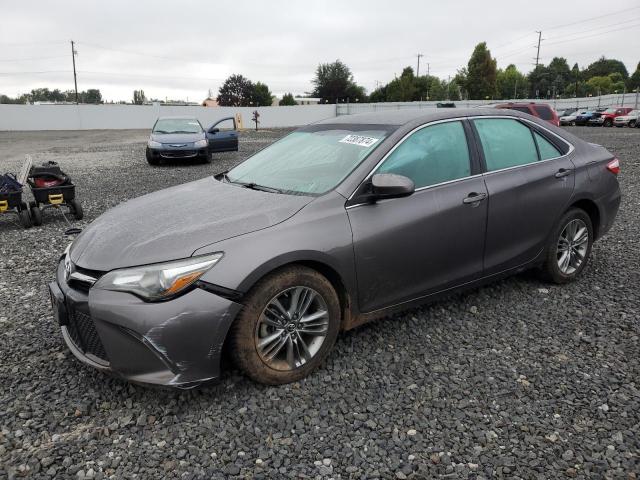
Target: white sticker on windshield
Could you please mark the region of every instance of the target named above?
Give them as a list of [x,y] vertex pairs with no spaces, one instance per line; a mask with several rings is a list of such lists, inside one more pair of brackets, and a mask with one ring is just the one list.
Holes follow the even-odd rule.
[[345,143],[349,144],[356,145],[367,148],[371,146],[376,143],[380,139],[376,138],[351,134],[345,137],[338,142]]

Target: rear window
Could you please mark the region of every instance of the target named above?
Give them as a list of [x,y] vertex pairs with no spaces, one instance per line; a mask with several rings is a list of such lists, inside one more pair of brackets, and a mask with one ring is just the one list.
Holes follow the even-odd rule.
[[534,107],[533,107],[540,117],[541,119],[548,120],[552,120],[553,118],[553,114],[550,108],[546,106],[540,105],[534,105]]

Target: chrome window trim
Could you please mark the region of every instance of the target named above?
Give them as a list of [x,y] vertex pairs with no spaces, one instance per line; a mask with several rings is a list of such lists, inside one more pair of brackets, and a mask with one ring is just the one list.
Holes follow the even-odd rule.
[[[375,172],[399,146],[405,142],[407,138],[416,132],[424,128],[438,124],[456,121],[461,122],[468,117],[456,117],[454,118],[433,121],[425,124],[420,125],[405,134],[383,157],[371,170],[363,180],[358,185],[351,194],[347,200],[351,200],[362,184],[372,177],[375,173]],[[429,185],[415,190],[416,192],[428,188],[469,178],[471,178],[471,176],[461,178],[439,183],[440,184]],[[471,168],[471,153],[469,157]],[[353,205],[346,208],[357,206]],[[473,176],[479,176],[479,174]]]
[[[434,121],[420,125],[405,134],[383,157],[371,170],[363,180],[358,185],[347,199],[349,202],[361,186],[364,183],[372,177],[380,166],[409,136],[422,129],[437,124],[458,121],[481,119],[493,119],[495,118],[508,119],[525,122],[541,129],[557,138],[569,147],[568,152],[560,156],[521,165],[517,165],[496,170],[482,172],[482,173],[418,188],[414,192],[419,192],[428,189],[468,179],[492,174],[500,172],[539,164],[545,162],[556,160],[569,156],[575,149],[574,145],[559,135],[545,127],[525,118],[502,114],[504,115],[482,115],[458,117]],[[360,203],[347,206],[346,209],[349,209],[369,203]]]

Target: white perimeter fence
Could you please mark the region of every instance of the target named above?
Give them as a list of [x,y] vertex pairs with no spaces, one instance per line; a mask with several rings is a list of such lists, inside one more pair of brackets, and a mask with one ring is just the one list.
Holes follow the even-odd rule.
[[[506,100],[472,100],[452,101],[459,108],[470,108],[499,103],[514,102],[526,102],[547,103],[558,111],[569,108],[588,109],[594,109],[599,107],[624,106],[635,108],[640,108],[640,95],[636,92],[623,94],[614,94],[591,97],[560,99],[528,99]],[[446,101],[423,101],[421,102],[396,102],[374,103],[349,103],[337,105],[337,115],[345,115],[369,112],[408,109],[428,109],[437,108],[437,103]]]
[[[223,118],[241,114],[244,128],[251,128],[255,125],[251,121],[255,107],[220,107],[141,105],[50,105],[22,105],[0,104],[0,131],[69,130],[114,129],[150,129],[155,121],[160,116],[183,115],[196,117],[206,127]],[[333,105],[306,105],[286,107],[258,107],[260,128],[291,127],[299,126],[342,115],[368,112],[407,109],[431,109],[436,108],[437,101],[423,102],[351,103]],[[599,107],[620,106],[640,108],[638,92],[623,94],[616,94],[582,98],[546,100],[526,99],[512,100],[519,102],[546,102],[559,111],[568,108],[591,109]],[[511,100],[465,100],[454,102],[457,108],[475,107],[498,102],[507,102]]]
[[[115,129],[150,129],[159,116],[183,115],[197,117],[205,128],[220,119],[241,114],[244,128],[251,128],[255,125],[251,120],[256,107],[217,107],[146,105],[120,105],[116,104],[90,105],[58,105],[52,104],[26,105],[0,104],[0,131],[70,130]],[[258,107],[260,128],[301,126],[336,116],[336,105],[304,105],[285,107]]]

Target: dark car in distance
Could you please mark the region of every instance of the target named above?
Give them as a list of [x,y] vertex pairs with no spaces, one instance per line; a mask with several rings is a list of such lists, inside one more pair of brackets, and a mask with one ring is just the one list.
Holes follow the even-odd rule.
[[613,224],[620,204],[619,161],[602,146],[589,143],[536,117],[513,110],[477,109],[441,109],[430,112],[411,110],[340,116],[301,128],[248,158],[232,170],[130,200],[108,211],[83,230],[60,258],[55,280],[49,285],[54,314],[68,348],[85,364],[131,381],[187,388],[221,377],[221,353],[227,350],[243,372],[260,383],[283,384],[304,378],[327,358],[339,333],[379,317],[537,266],[549,281],[561,284],[577,279],[586,267],[594,241],[603,236]]
[[593,110],[588,110],[581,114],[576,117],[574,123],[578,126],[584,126],[588,124],[589,120],[597,114],[607,109],[604,108],[600,108]]
[[[146,159],[150,165],[157,165],[163,160],[173,160],[196,159],[203,163],[211,163],[213,152],[238,151],[238,134],[236,130],[235,119],[231,117],[221,119],[205,131],[198,119],[184,116],[159,117],[152,129],[146,148]],[[232,128],[222,130],[218,127],[222,124],[230,124]]]

